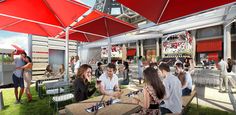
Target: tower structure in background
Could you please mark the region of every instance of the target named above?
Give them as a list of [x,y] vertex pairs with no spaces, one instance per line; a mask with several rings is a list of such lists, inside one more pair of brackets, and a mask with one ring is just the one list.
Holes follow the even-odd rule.
[[146,19],[141,16],[138,14],[134,12],[128,8],[127,8],[114,0],[96,0],[94,8],[102,12],[109,14],[118,18],[125,21],[133,24],[137,24],[146,20]]

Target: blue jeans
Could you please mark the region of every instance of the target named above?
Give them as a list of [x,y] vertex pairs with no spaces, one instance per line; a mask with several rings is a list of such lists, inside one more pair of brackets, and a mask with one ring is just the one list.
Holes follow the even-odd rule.
[[14,85],[14,88],[19,88],[17,87],[24,88],[24,81],[23,77],[19,77],[21,78],[17,77],[14,73],[12,76],[12,77]]
[[172,113],[169,109],[162,107],[160,107],[161,113],[161,115],[164,115],[168,113]]

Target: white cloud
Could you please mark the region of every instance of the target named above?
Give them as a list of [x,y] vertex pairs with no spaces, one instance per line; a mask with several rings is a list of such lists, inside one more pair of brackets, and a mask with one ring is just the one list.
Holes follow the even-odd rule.
[[0,44],[15,44],[19,46],[25,50],[26,51],[28,51],[28,35],[14,35],[16,36],[5,37],[1,37],[0,35]]

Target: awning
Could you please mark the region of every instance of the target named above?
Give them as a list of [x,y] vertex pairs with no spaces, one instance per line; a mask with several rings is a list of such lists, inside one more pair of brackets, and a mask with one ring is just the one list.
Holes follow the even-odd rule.
[[184,17],[189,15],[207,10],[213,8],[227,4],[234,2],[236,2],[236,0],[187,0],[189,1],[185,0],[116,0],[125,6],[129,8],[155,23],[161,23],[173,20]]
[[199,41],[197,43],[197,52],[205,52],[218,51],[222,51],[222,38],[220,39],[209,40]]
[[136,49],[128,49],[127,52],[127,56],[135,56],[136,54]]

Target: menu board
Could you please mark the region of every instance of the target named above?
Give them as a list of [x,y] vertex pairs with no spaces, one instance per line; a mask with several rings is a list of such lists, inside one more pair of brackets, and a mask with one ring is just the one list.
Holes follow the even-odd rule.
[[191,57],[191,56],[193,49],[193,44],[192,46],[193,39],[191,38],[189,33],[188,32],[184,32],[179,34],[170,35],[164,38],[163,37],[162,44],[162,57],[165,58],[182,57]]
[[[118,46],[112,46],[111,51],[111,57],[114,58],[122,58],[122,47]],[[108,56],[108,46],[104,46],[106,47],[100,47],[102,48],[101,53],[101,58],[107,58]]]

